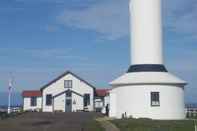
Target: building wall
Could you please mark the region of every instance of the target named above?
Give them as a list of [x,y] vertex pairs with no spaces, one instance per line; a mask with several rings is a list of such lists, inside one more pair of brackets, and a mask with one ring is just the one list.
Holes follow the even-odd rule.
[[117,107],[118,109],[117,104],[116,94],[117,95],[116,93],[117,91],[118,90],[114,89],[110,91],[109,99],[110,103],[109,110],[109,116],[112,117],[119,117],[120,119],[120,116],[118,116],[117,111],[118,110]]
[[[75,77],[71,74],[69,74],[63,77],[59,80],[45,88],[42,93],[43,97],[43,111],[46,112],[52,112],[53,110],[53,106],[46,106],[46,95],[48,94],[52,94],[54,96],[68,89],[65,89],[64,86],[64,80],[72,80],[73,82],[73,86],[71,90],[76,92],[82,95],[86,94],[84,93],[89,93],[90,95],[90,102],[89,111],[93,111],[94,107],[93,101],[94,97],[94,89],[85,83],[86,82],[81,81]],[[65,111],[65,95],[60,95],[62,96],[58,96],[54,101],[54,107],[55,111],[57,108],[58,110],[60,109],[64,111]],[[77,101],[76,102],[76,104],[72,105],[73,107],[73,111],[76,110],[83,110],[83,101],[80,96],[79,98],[77,95],[73,95],[73,100]]]
[[[83,110],[84,105],[83,101],[83,97],[73,93],[72,96],[72,104],[73,102],[72,107],[72,111],[75,112],[81,110]],[[75,105],[74,103],[75,101]],[[90,111],[92,111],[91,109]],[[89,109],[90,109],[90,108],[89,107]]]
[[37,110],[41,109],[42,101],[42,97],[37,97],[37,106],[31,106],[31,97],[24,97],[23,100],[23,109],[24,111],[33,110],[31,111],[36,110]]
[[65,94],[62,94],[62,95],[55,98],[54,99],[53,103],[54,105],[53,104],[54,108],[53,106],[54,110],[55,111],[59,111],[64,112],[65,110]]
[[[74,93],[72,93],[72,112],[77,112],[75,111],[83,110],[84,105],[83,104],[83,97],[78,95]],[[65,96],[66,98],[65,94],[63,94],[59,96],[54,99],[54,111],[60,111],[65,112],[66,107],[65,103],[66,101]]]
[[105,107],[110,104],[110,99],[109,95],[106,95],[104,98],[104,105]]
[[[127,85],[129,86],[125,86],[114,88],[110,93],[110,116],[113,117],[121,118],[124,113],[126,112],[127,117],[131,116],[135,118],[142,118],[163,119],[184,119],[185,117],[184,102],[184,91],[183,87],[181,87],[174,85]],[[151,104],[151,92],[160,92],[160,106],[158,107],[152,107]]]

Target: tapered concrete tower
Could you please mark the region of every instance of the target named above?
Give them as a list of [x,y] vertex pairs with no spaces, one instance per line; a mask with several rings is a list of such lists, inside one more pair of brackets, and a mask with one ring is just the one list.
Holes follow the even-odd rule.
[[113,87],[110,93],[110,116],[113,117],[120,118],[123,116],[128,117],[141,118],[164,119],[185,119],[184,102],[184,87],[186,84],[186,82],[176,77],[168,72],[163,63],[162,34],[161,4],[161,0],[130,0],[130,4],[131,42],[131,65],[129,68],[127,73],[110,83]]

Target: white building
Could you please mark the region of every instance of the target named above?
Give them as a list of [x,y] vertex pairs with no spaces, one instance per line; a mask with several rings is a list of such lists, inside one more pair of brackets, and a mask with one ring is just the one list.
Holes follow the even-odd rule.
[[176,77],[168,72],[165,67],[163,63],[162,37],[161,8],[161,0],[130,0],[131,28],[131,65],[127,73],[120,77],[110,83],[113,88],[110,92],[110,117],[120,118],[123,117],[146,118],[159,119],[185,119],[184,100],[184,87],[186,84],[186,82]]
[[23,110],[27,111],[30,110],[34,110],[39,111],[41,110],[42,102],[42,95],[41,91],[23,91],[22,95],[23,97]]
[[55,79],[48,83],[39,90],[41,91],[24,91],[23,94],[24,99],[23,108],[25,110],[41,110],[44,112],[53,112],[57,111],[66,112],[87,111],[93,111],[94,109],[94,99],[95,87],[90,84],[76,75],[69,71],[68,71]]
[[103,112],[101,113],[106,114],[106,109],[108,105],[109,107],[109,93],[110,89],[96,89],[95,101],[94,99],[95,103],[95,111],[99,112]]

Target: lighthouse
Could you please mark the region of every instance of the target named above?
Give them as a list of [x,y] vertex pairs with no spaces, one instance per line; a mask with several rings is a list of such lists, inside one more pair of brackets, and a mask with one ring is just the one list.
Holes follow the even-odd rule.
[[147,118],[163,120],[180,120],[185,118],[184,101],[184,89],[186,82],[169,73],[164,64],[163,59],[163,44],[162,33],[161,0],[130,0],[129,4],[130,10],[130,15],[131,47],[131,64],[127,72],[121,76],[110,83],[112,89],[110,92],[110,111],[109,113],[110,117],[120,118],[122,117]]

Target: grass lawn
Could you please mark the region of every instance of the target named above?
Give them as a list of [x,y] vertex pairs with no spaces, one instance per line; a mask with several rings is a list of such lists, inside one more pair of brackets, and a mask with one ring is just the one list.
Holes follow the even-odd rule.
[[121,131],[194,131],[194,122],[191,120],[173,121],[161,121],[157,120],[143,119],[125,119],[121,120],[114,120],[110,122],[114,123]]
[[84,131],[88,130],[89,131],[105,131],[104,127],[103,129],[100,123],[95,120],[92,120],[92,121],[88,123],[85,127],[85,130]]

